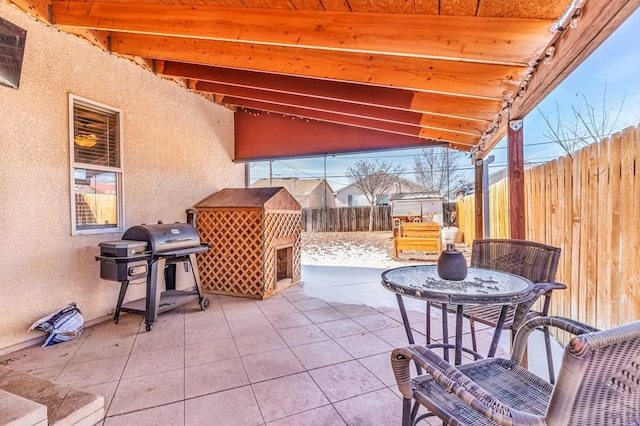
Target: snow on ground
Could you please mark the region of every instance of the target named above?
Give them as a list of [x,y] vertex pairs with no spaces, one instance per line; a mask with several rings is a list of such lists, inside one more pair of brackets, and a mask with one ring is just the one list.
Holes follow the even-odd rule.
[[[306,265],[337,266],[372,267],[379,268],[390,268],[415,264],[436,264],[438,254],[415,251],[404,251],[397,260],[392,259],[393,247],[392,231],[376,231],[374,232],[302,232],[302,243],[301,264]],[[457,248],[468,254],[468,247],[457,243]]]

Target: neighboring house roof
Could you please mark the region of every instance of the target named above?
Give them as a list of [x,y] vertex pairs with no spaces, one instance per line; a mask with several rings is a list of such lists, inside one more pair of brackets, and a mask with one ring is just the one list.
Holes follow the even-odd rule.
[[[324,179],[310,179],[288,178],[271,178],[273,179],[264,178],[257,180],[251,184],[251,188],[257,188],[274,187],[278,186],[286,188],[294,197],[308,196],[314,189],[323,184]],[[334,193],[331,187],[327,182],[327,189],[330,193]]]

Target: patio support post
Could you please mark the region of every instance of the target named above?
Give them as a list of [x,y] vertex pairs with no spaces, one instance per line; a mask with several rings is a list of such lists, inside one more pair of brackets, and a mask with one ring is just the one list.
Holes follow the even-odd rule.
[[510,234],[510,239],[525,239],[525,213],[524,190],[524,167],[523,144],[523,119],[509,120],[507,139],[508,151],[508,164],[507,168],[508,174],[509,196],[509,212]]
[[476,239],[480,239],[484,238],[483,209],[483,160],[479,159],[474,159],[475,173],[475,184],[474,193],[475,215],[475,222],[474,226]]

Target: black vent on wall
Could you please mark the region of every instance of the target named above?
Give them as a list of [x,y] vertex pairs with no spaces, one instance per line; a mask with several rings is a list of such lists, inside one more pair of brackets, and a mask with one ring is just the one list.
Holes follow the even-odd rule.
[[26,37],[26,31],[0,17],[0,84],[15,88],[18,88],[19,84],[23,59]]

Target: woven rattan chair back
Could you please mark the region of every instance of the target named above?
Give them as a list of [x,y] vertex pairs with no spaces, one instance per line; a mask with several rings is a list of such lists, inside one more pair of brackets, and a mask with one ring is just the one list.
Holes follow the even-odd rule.
[[566,348],[562,366],[551,400],[546,419],[549,425],[561,424],[578,425],[640,425],[640,320],[615,328],[574,337]]
[[522,276],[535,283],[540,282],[554,282],[561,249],[532,241],[509,239],[476,239],[472,245],[471,266],[486,268],[507,272]]
[[[486,239],[484,240],[474,240],[472,248],[471,266],[487,268],[515,274],[526,278],[535,283],[554,283],[561,249],[559,248],[531,241],[511,239]],[[511,319],[510,327],[514,333],[531,315],[531,310],[538,297],[516,306]],[[475,320],[493,325],[493,318],[497,317],[500,307],[481,310],[474,313]],[[548,296],[543,308],[535,315],[548,315]],[[542,289],[538,292],[538,296],[543,295],[546,290]]]

